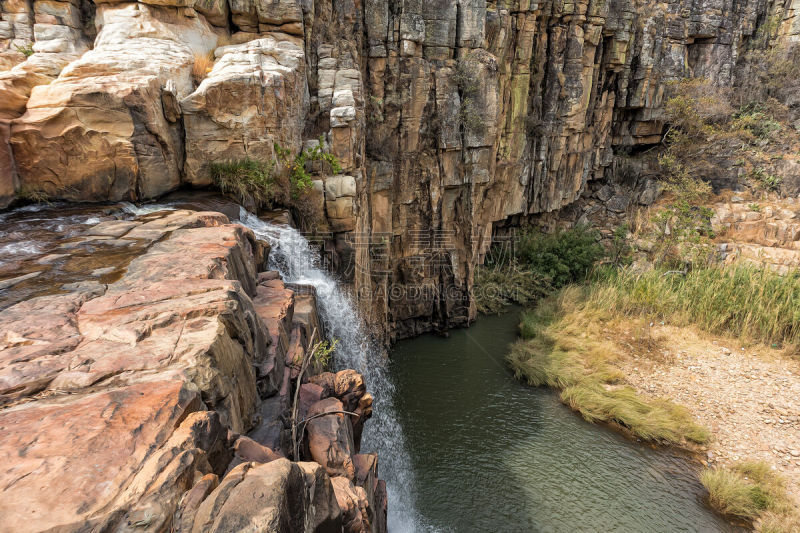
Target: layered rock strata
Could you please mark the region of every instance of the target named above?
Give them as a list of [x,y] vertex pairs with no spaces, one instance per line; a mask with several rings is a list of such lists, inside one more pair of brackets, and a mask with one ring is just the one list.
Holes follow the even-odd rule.
[[[0,474],[0,531],[86,530],[227,532],[240,531],[385,531],[386,498],[384,486],[377,479],[376,457],[358,455],[360,429],[371,414],[371,399],[360,375],[348,370],[333,375],[312,367],[308,377],[334,384],[324,389],[299,378],[295,370],[315,339],[323,338],[313,290],[287,289],[275,273],[262,273],[270,248],[220,213],[179,211],[150,217],[151,221],[104,221],[86,233],[121,240],[152,237],[148,250],[130,263],[121,279],[108,285],[89,280],[66,286],[56,293],[24,301],[0,311],[0,453],[4,466]],[[333,413],[315,418],[301,434],[301,455],[291,460],[289,420],[294,389],[313,386],[321,389],[302,416],[337,402],[355,414]],[[359,520],[341,505],[355,493]],[[315,450],[338,450],[337,464]],[[153,220],[169,220],[157,228]]]
[[[338,2],[327,0],[252,0],[105,2],[38,0],[31,4],[9,0],[2,4],[1,57],[10,71],[0,76],[0,202],[7,204],[15,190],[77,200],[146,199],[183,185],[209,185],[209,162],[245,158],[272,159],[275,143],[296,152],[320,139],[342,164],[342,176],[320,176],[316,186],[331,267],[353,285],[368,316],[398,337],[469,322],[476,312],[470,296],[474,268],[491,244],[494,224],[515,217],[550,212],[576,201],[591,181],[603,177],[617,153],[660,143],[668,82],[689,76],[706,77],[720,87],[735,84],[740,55],[761,28],[770,31],[775,45],[800,41],[798,1],[679,0],[661,5],[630,0],[561,2],[447,0]],[[213,49],[214,62],[204,81],[194,83],[190,70]]]

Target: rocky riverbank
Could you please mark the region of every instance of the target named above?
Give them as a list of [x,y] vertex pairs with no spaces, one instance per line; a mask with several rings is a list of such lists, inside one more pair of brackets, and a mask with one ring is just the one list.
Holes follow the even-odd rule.
[[685,328],[656,324],[649,328],[649,336],[655,343],[643,344],[636,331],[644,326],[635,321],[615,331],[607,331],[607,337],[616,339],[623,355],[618,361],[628,383],[646,397],[667,397],[688,408],[696,420],[711,430],[713,436],[704,458],[707,464],[726,466],[745,460],[765,461],[788,479],[787,492],[800,508],[800,374],[800,363],[783,351],[761,345],[744,344],[734,339],[715,336]]
[[[251,231],[219,213],[172,211],[133,221],[106,220],[88,230],[76,247],[87,246],[100,235],[122,247],[144,238],[149,242],[116,281],[102,283],[93,278],[75,282],[0,310],[0,457],[7,467],[0,474],[0,531],[214,531],[385,531],[387,501],[384,483],[378,479],[378,456],[359,453],[361,429],[371,414],[372,399],[361,376],[354,371],[326,372],[314,367],[298,384],[297,366],[322,328],[312,287],[286,286],[274,272],[264,272],[270,246],[255,239]],[[290,417],[293,391],[300,386],[297,421],[319,415],[306,423],[297,458],[292,456]]]

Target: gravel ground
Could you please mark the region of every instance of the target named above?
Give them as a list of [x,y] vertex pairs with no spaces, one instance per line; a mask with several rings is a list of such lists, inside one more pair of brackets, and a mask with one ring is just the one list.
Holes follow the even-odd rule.
[[788,482],[788,492],[800,506],[800,357],[788,355],[778,350],[756,345],[744,345],[734,340],[697,333],[689,328],[679,328],[653,324],[646,335],[637,327],[614,336],[615,340],[623,345],[626,353],[618,363],[626,374],[628,382],[645,396],[665,397],[688,408],[700,423],[709,428],[713,435],[707,454],[707,463],[724,465],[741,460],[764,460],[784,475]]

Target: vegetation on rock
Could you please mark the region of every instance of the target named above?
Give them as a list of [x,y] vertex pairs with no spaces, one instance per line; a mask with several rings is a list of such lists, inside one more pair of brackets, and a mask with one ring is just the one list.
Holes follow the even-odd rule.
[[214,64],[215,59],[214,52],[212,51],[207,53],[195,53],[194,55],[191,73],[192,78],[196,85],[199,85],[211,70]]
[[33,55],[34,51],[31,43],[26,45],[16,45],[15,47],[17,51],[21,53],[27,58]]
[[271,205],[286,198],[281,197],[282,192],[274,173],[274,162],[264,163],[247,158],[243,160],[211,163],[209,167],[212,179],[224,194],[229,194],[242,204],[251,201],[258,205]]
[[320,207],[314,200],[312,177],[306,167],[318,160],[327,164],[327,170],[334,174],[341,173],[341,166],[334,155],[322,149],[324,143],[322,137],[317,145],[303,150],[292,157],[291,150],[282,147],[276,143],[274,149],[282,170],[276,169],[276,161],[262,162],[247,158],[233,161],[214,162],[209,165],[212,181],[223,193],[230,195],[242,204],[271,208],[277,206],[291,207],[298,216],[302,227],[311,227],[324,217]]
[[532,228],[523,231],[510,242],[510,247],[496,246],[487,255],[484,266],[477,269],[474,286],[474,293],[478,310],[483,313],[499,313],[510,303],[528,305],[570,283],[582,280],[594,265],[605,253],[603,247],[597,242],[598,234],[584,225],[569,229],[563,229],[550,234],[546,234]]
[[48,194],[42,190],[37,188],[26,186],[21,187],[17,193],[17,196],[21,199],[28,202],[35,203],[49,203],[50,198]]

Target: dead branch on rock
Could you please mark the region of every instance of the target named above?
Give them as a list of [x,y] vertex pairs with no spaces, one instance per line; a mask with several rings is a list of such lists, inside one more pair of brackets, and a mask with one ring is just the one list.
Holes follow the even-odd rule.
[[297,420],[297,414],[299,398],[299,394],[303,376],[314,354],[323,341],[312,344],[317,334],[317,330],[315,327],[309,340],[309,346],[303,359],[296,382],[296,387],[293,402],[291,421],[292,429],[293,459],[299,461],[299,444],[297,432],[298,425]]

